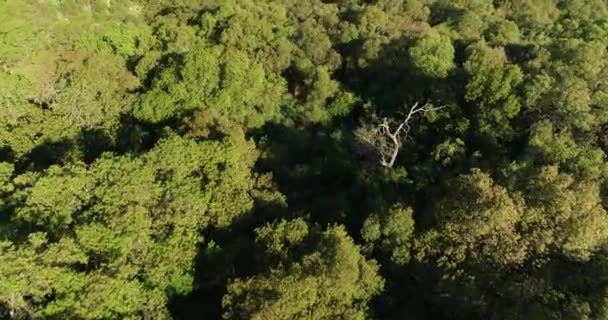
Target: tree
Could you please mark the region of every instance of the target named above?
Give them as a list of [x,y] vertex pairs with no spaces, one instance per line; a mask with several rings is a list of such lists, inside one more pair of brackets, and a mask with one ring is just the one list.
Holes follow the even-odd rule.
[[409,50],[410,60],[415,70],[425,76],[436,78],[445,78],[454,67],[454,60],[455,50],[450,40],[447,36],[443,35],[436,31],[430,31],[418,39],[414,45]]
[[527,212],[522,225],[522,231],[530,241],[537,254],[542,254],[551,248],[558,251],[562,255],[573,260],[588,260],[598,249],[602,248],[608,239],[608,220],[605,209],[602,207],[598,184],[592,181],[575,179],[572,175],[560,173],[556,166],[549,166],[541,169],[534,179],[530,179],[526,191]]
[[[225,226],[251,208],[253,200],[248,193],[252,188],[250,169],[256,157],[253,146],[242,137],[234,136],[222,142],[196,142],[173,136],[160,141],[154,149],[139,158],[105,155],[89,167],[79,163],[64,167],[54,166],[38,174],[27,173],[14,178],[15,189],[9,197],[14,206],[12,231],[3,234],[13,241],[3,241],[2,255],[15,263],[3,266],[3,277],[9,285],[0,296],[11,312],[30,312],[38,316],[53,317],[65,314],[84,319],[122,317],[167,318],[167,297],[188,293],[193,287],[193,265],[202,229],[209,226]],[[32,278],[24,278],[23,270],[31,270]],[[19,241],[26,236],[30,244]]]
[[[487,314],[496,314],[498,309],[505,308],[509,301],[518,301],[510,311],[499,311],[500,318],[510,319],[525,318],[537,313],[553,312],[559,316],[565,316],[575,311],[570,308],[579,308],[575,303],[567,307],[560,307],[558,301],[565,299],[579,303],[587,303],[593,299],[593,295],[572,291],[571,286],[578,286],[574,280],[566,285],[555,275],[562,268],[573,268],[601,256],[608,239],[608,219],[600,203],[599,190],[596,184],[586,181],[575,181],[572,176],[559,173],[556,167],[546,167],[535,174],[522,176],[525,186],[522,190],[523,194],[512,193],[503,187],[495,184],[488,175],[476,170],[469,174],[460,176],[448,184],[449,195],[434,206],[435,226],[421,235],[416,241],[416,257],[419,261],[430,262],[436,269],[436,289],[445,295],[439,301],[455,303],[465,312]],[[597,271],[588,270],[589,276]]]
[[373,214],[365,220],[361,232],[363,238],[371,247],[371,249],[377,248],[384,252],[388,252],[390,256],[391,261],[402,266],[410,261],[412,238],[414,230],[414,221],[412,215],[412,209],[395,206],[388,210],[387,214],[381,215]]
[[467,48],[468,57],[463,67],[469,78],[466,87],[465,99],[474,105],[480,133],[487,135],[494,139],[498,137],[506,138],[513,133],[509,121],[515,117],[520,111],[521,106],[518,97],[515,92],[523,80],[523,73],[519,67],[509,63],[503,50],[499,48],[491,48],[482,42]]
[[223,297],[224,319],[366,319],[369,300],[383,288],[383,280],[378,274],[378,265],[373,261],[368,261],[360,254],[359,249],[348,236],[343,227],[333,226],[322,232],[317,226],[308,227],[304,221],[297,219],[290,221],[280,221],[257,229],[257,241],[272,255],[278,254],[283,257],[292,257],[260,274],[244,279],[237,279],[228,285],[228,293]]
[[589,132],[595,131],[608,120],[608,113],[603,106],[606,94],[604,86],[597,85],[604,80],[602,71],[607,67],[603,58],[605,45],[596,40],[590,41],[585,41],[581,39],[562,39],[557,41],[548,49],[555,59],[541,61],[539,65],[548,68],[543,71],[538,70],[533,79],[526,87],[529,104],[529,113],[534,116],[534,120],[549,119],[557,126],[561,128],[568,127],[577,130]]
[[355,134],[362,144],[364,148],[371,150],[379,157],[379,161],[381,165],[389,168],[393,167],[396,160],[403,141],[409,137],[409,132],[411,128],[410,122],[417,113],[425,114],[428,112],[433,112],[441,109],[444,107],[435,107],[429,104],[419,106],[419,103],[415,103],[408,112],[404,120],[397,122],[392,119],[383,118],[380,124],[374,126],[364,125],[357,130]]
[[168,67],[155,77],[151,89],[144,94],[136,108],[134,113],[138,118],[155,123],[183,117],[189,113],[197,111],[212,110],[235,122],[240,123],[247,127],[259,127],[266,121],[276,116],[276,111],[283,95],[286,90],[286,84],[278,75],[271,73],[267,74],[261,65],[250,59],[244,52],[234,49],[224,49],[218,45],[213,47],[200,47],[188,53],[183,64],[176,60],[171,60]]
[[433,211],[437,227],[423,234],[418,242],[417,257],[422,260],[433,259],[438,266],[447,268],[460,272],[467,270],[462,263],[487,263],[496,268],[505,268],[521,264],[527,256],[526,239],[516,232],[518,224],[524,214],[524,204],[521,198],[511,196],[506,189],[495,184],[490,176],[478,170],[474,170],[469,174],[460,176],[449,183],[447,188],[451,191],[448,197],[437,202]]
[[605,0],[223,0],[38,1],[0,0],[0,319],[192,319],[355,319],[520,320],[608,319],[608,134],[608,6]]

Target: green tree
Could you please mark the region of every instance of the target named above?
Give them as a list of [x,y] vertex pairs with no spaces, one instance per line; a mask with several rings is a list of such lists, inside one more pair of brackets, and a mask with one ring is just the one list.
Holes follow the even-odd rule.
[[523,79],[523,73],[519,67],[509,63],[503,50],[489,47],[484,42],[468,47],[468,57],[463,67],[469,78],[466,87],[465,99],[474,105],[480,132],[495,139],[499,137],[507,137],[513,132],[509,120],[513,118],[519,113],[521,105],[515,91]]
[[381,216],[374,214],[367,218],[364,222],[361,233],[364,240],[369,243],[373,250],[376,246],[381,250],[389,253],[392,262],[403,265],[409,262],[412,238],[414,227],[414,222],[411,208],[404,208],[396,206],[389,210],[387,214]]
[[[14,178],[15,190],[9,199],[14,203],[13,223],[12,240],[4,243],[2,255],[16,264],[4,265],[3,273],[10,286],[3,293],[2,303],[12,310],[31,312],[38,316],[55,317],[64,314],[83,319],[144,317],[163,318],[168,317],[166,306],[168,297],[189,292],[193,285],[193,265],[201,230],[208,226],[226,226],[253,206],[253,199],[247,194],[253,187],[250,169],[257,156],[254,146],[240,137],[226,138],[225,142],[196,142],[173,136],[162,140],[153,150],[138,158],[105,155],[89,167],[79,164],[61,167],[53,166],[41,173],[27,173]],[[23,270],[29,270],[35,278],[24,278]],[[28,307],[24,302],[29,296],[33,301]],[[20,242],[24,234],[31,244]],[[31,229],[43,231],[33,233]]]
[[524,204],[522,198],[511,196],[505,188],[495,184],[490,176],[478,170],[473,170],[470,174],[460,176],[449,183],[447,188],[451,191],[448,198],[437,202],[433,211],[437,227],[423,234],[418,241],[417,258],[422,260],[433,259],[438,266],[460,272],[466,272],[467,268],[464,264],[480,264],[487,263],[498,268],[505,268],[521,264],[527,256],[526,239],[517,232],[517,227],[524,214]]
[[425,76],[440,78],[445,78],[454,67],[454,60],[455,50],[450,40],[447,36],[443,35],[436,31],[429,31],[417,40],[414,46],[409,49],[409,53],[412,64],[415,70]]
[[286,256],[291,254],[291,258],[262,273],[246,279],[237,279],[228,285],[228,293],[223,297],[224,319],[366,319],[369,300],[383,288],[383,280],[378,274],[378,266],[372,261],[366,261],[343,227],[333,226],[322,232],[317,226],[308,227],[304,221],[298,219],[290,221],[282,221],[257,229],[258,241],[266,250],[268,254]]
[[133,113],[140,119],[156,123],[173,118],[180,118],[192,111],[212,110],[246,127],[259,127],[266,121],[276,116],[276,111],[286,88],[284,81],[275,74],[266,74],[262,66],[249,59],[245,53],[237,50],[223,50],[220,46],[207,48],[200,48],[187,54],[183,66],[175,59],[155,78],[151,89],[144,94]]
[[[436,220],[435,227],[419,236],[416,243],[416,258],[437,268],[435,289],[446,294],[445,306],[449,306],[448,300],[465,314],[498,314],[500,319],[526,318],[548,312],[555,315],[545,319],[554,319],[587,313],[576,309],[585,304],[595,303],[593,294],[578,292],[571,288],[580,285],[574,280],[562,281],[558,275],[560,269],[583,265],[600,259],[608,239],[608,219],[601,205],[598,184],[583,180],[578,182],[570,175],[559,173],[557,167],[546,167],[533,174],[523,174],[522,194],[510,192],[502,186],[496,185],[488,175],[476,170],[469,174],[458,177],[448,184],[449,195],[437,203],[434,210]],[[597,271],[590,266],[580,278],[593,277]],[[511,310],[507,309],[508,301],[517,301]],[[560,301],[570,301],[567,306],[559,306]]]

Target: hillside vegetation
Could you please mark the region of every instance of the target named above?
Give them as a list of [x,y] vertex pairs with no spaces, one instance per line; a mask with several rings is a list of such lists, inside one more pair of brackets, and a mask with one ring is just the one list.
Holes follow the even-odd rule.
[[270,319],[557,320],[607,319],[608,309],[608,1],[599,0],[0,0],[0,319]]

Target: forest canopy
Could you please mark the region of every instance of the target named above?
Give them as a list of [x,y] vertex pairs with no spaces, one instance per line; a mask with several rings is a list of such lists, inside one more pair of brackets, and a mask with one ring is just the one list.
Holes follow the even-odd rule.
[[0,319],[278,319],[555,320],[608,318],[608,136],[608,1],[601,0],[0,0]]

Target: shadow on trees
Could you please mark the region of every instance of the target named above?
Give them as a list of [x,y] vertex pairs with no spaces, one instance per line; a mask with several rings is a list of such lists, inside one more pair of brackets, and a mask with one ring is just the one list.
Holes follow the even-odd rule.
[[63,139],[59,141],[46,141],[38,145],[20,159],[15,166],[17,172],[32,171],[41,171],[54,164],[64,163],[63,162],[74,148],[75,142],[69,139]]
[[248,217],[241,218],[229,227],[219,229],[209,228],[203,232],[204,242],[199,245],[195,266],[194,288],[189,294],[182,296],[172,296],[169,301],[169,309],[174,319],[221,319],[222,309],[222,298],[225,294],[227,285],[231,279],[254,275],[263,264],[256,262],[255,237],[253,230],[257,225],[250,216],[256,213],[250,213]]
[[[139,120],[129,115],[123,115],[119,121],[119,128],[112,133],[96,128],[83,128],[74,138],[66,138],[55,141],[47,140],[33,148],[32,150],[15,161],[17,174],[27,171],[42,171],[55,164],[63,164],[76,161],[82,161],[88,164],[92,163],[105,152],[111,152],[117,155],[131,154],[136,155],[143,153],[151,149],[166,133],[167,128],[176,130],[181,124],[180,119],[188,115],[182,114],[171,119],[158,123],[153,123]],[[0,154],[0,159],[14,159],[14,155],[10,149],[1,149]]]
[[[377,57],[369,59],[361,68],[347,63],[336,77],[352,91],[373,106],[372,113],[397,119],[415,102],[449,106],[446,110],[447,115],[431,124],[421,120],[414,125],[410,134],[412,138],[404,144],[400,164],[407,169],[408,177],[414,184],[418,184],[417,190],[426,189],[440,182],[446,177],[468,172],[468,168],[477,167],[494,172],[499,168],[498,161],[507,163],[521,156],[527,139],[525,132],[516,132],[511,139],[496,141],[481,133],[479,129],[477,106],[465,99],[467,76],[460,67],[466,60],[466,50],[471,41],[459,40],[453,43],[455,51],[455,69],[444,79],[431,77],[421,74],[413,67],[408,51],[416,39],[403,37],[385,44],[379,51]],[[464,142],[464,153],[449,164],[445,165],[432,158],[431,154],[438,145],[444,142],[449,138],[458,138]],[[526,61],[535,55],[534,46],[516,45],[509,45],[506,52],[518,61]],[[459,120],[468,122],[468,129],[460,134],[447,127],[454,127]],[[347,52],[354,55],[346,59],[355,60],[362,49],[351,48],[364,45],[353,43]],[[528,128],[523,119],[517,118],[512,121],[514,128]],[[462,13],[457,10],[451,12],[440,12],[441,16],[456,17]]]
[[[222,313],[222,298],[231,279],[249,277],[263,271],[266,265],[257,254],[254,229],[266,223],[281,218],[305,217],[310,221],[324,226],[336,223],[345,225],[356,242],[361,243],[360,232],[363,221],[372,213],[379,213],[396,203],[405,203],[423,207],[427,205],[424,200],[428,194],[417,191],[416,186],[406,177],[400,176],[399,170],[386,169],[360,156],[349,134],[353,128],[340,126],[314,125],[294,127],[277,124],[270,124],[254,134],[264,154],[256,165],[256,172],[272,172],[279,191],[287,197],[287,208],[278,204],[257,202],[254,210],[225,229],[209,229],[204,232],[205,242],[200,246],[196,263],[195,290],[186,296],[175,297],[169,302],[174,319],[220,318]],[[399,316],[401,311],[418,309],[417,314],[433,314],[433,305],[427,301],[434,292],[425,292],[425,296],[418,296],[413,302],[427,304],[419,307],[410,303],[404,307],[404,299],[387,299],[387,293],[379,297],[376,308],[383,309],[382,315]],[[412,277],[409,272],[389,271],[383,273],[397,277],[399,285],[387,287],[388,295],[399,292],[393,296],[415,297],[420,295],[419,287],[423,281]],[[208,246],[211,240],[215,246]],[[404,161],[410,161],[406,155]]]
[[372,179],[378,167],[364,159],[357,151],[350,136],[350,129],[338,126],[330,127],[319,125],[311,125],[300,128],[271,124],[264,128],[264,155],[257,165],[257,170],[261,172],[272,172],[279,189],[287,198],[289,213],[309,214],[312,221],[324,225],[334,223],[341,223],[350,226],[379,205],[388,194],[383,193],[383,182]]
[[202,234],[204,241],[199,245],[195,261],[194,286],[193,291],[184,296],[172,296],[169,302],[169,308],[174,319],[220,319],[222,314],[222,297],[226,294],[227,286],[232,279],[247,277],[266,271],[267,264],[255,243],[255,229],[273,220],[298,216],[290,212],[282,203],[272,200],[259,199],[254,197],[254,208],[248,213],[240,217],[229,226],[224,228],[207,227]]
[[[404,105],[411,105],[416,102],[449,102],[457,99],[454,93],[459,91],[455,90],[454,85],[458,84],[462,75],[454,71],[448,78],[442,79],[430,77],[417,72],[410,61],[408,49],[415,43],[415,38],[403,37],[389,42],[380,49],[376,57],[369,59],[361,67],[354,63],[347,63],[342,70],[337,71],[337,78],[350,90],[356,93],[366,101],[370,101],[376,108],[377,114],[390,115],[401,110]],[[345,58],[351,61],[357,61],[363,49],[359,48],[364,43],[354,43],[346,46],[353,56]],[[456,51],[456,60],[460,60],[467,43],[457,43],[455,47]]]
[[15,155],[13,151],[8,147],[3,147],[1,148],[0,149],[0,162],[3,162],[1,161],[7,162],[14,163],[15,159]]
[[[337,223],[345,224],[352,231],[351,235],[356,238],[363,220],[371,210],[377,210],[398,195],[390,195],[381,190],[392,190],[394,186],[387,186],[381,181],[375,181],[372,176],[377,174],[375,167],[365,163],[352,148],[348,140],[330,132],[339,130],[317,125],[306,126],[298,128],[275,124],[270,124],[253,135],[259,140],[266,141],[260,145],[264,154],[258,162],[255,169],[259,173],[272,172],[279,191],[287,197],[287,205],[255,199],[255,209],[225,229],[209,229],[204,232],[205,241],[199,249],[196,265],[195,290],[186,296],[172,298],[170,305],[174,319],[220,318],[222,311],[221,301],[230,279],[248,277],[263,271],[267,265],[257,253],[254,229],[274,220],[304,217],[311,222],[326,225]],[[211,240],[216,247],[208,246]]]

